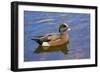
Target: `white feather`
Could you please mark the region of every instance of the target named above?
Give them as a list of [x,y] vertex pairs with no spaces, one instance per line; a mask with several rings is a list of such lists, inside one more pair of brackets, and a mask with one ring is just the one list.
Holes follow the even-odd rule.
[[50,46],[47,42],[43,42],[42,46]]

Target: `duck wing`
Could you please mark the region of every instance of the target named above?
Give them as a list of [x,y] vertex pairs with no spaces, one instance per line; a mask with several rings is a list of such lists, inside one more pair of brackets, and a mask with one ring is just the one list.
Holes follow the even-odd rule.
[[54,41],[60,39],[60,35],[58,34],[52,34],[54,35],[49,35],[48,38],[49,39],[52,41]]
[[39,36],[36,36],[32,37],[32,40],[37,39],[38,40],[45,41],[45,42],[49,40],[50,42],[50,39],[54,36],[59,34],[54,33],[50,33],[48,34],[43,35]]
[[36,36],[31,39],[35,41],[39,44],[42,45],[43,42],[49,42],[51,40],[47,38],[49,37],[43,36]]
[[51,34],[47,34],[43,36],[35,36],[31,39],[33,40],[40,44],[41,46],[43,42],[47,42],[52,41],[59,39],[59,35],[54,33],[49,33]]

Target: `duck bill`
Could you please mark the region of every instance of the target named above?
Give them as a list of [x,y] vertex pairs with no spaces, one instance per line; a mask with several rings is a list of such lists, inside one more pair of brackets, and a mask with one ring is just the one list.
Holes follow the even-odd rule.
[[68,28],[68,31],[72,30],[70,29],[72,28]]

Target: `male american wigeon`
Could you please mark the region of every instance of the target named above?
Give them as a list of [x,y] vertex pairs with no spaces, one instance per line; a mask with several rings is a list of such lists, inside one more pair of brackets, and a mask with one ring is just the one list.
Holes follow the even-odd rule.
[[43,46],[57,46],[62,45],[69,42],[69,37],[67,32],[66,31],[71,29],[69,28],[68,24],[64,23],[60,25],[59,28],[59,34],[55,33],[52,33],[46,34],[43,36],[37,36],[31,39],[35,41],[40,45]]

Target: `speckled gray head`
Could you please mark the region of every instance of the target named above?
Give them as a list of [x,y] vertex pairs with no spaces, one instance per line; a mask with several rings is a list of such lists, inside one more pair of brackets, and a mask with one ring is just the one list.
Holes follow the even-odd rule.
[[68,24],[64,23],[62,24],[61,24],[59,28],[59,32],[62,33],[68,30],[71,30]]

